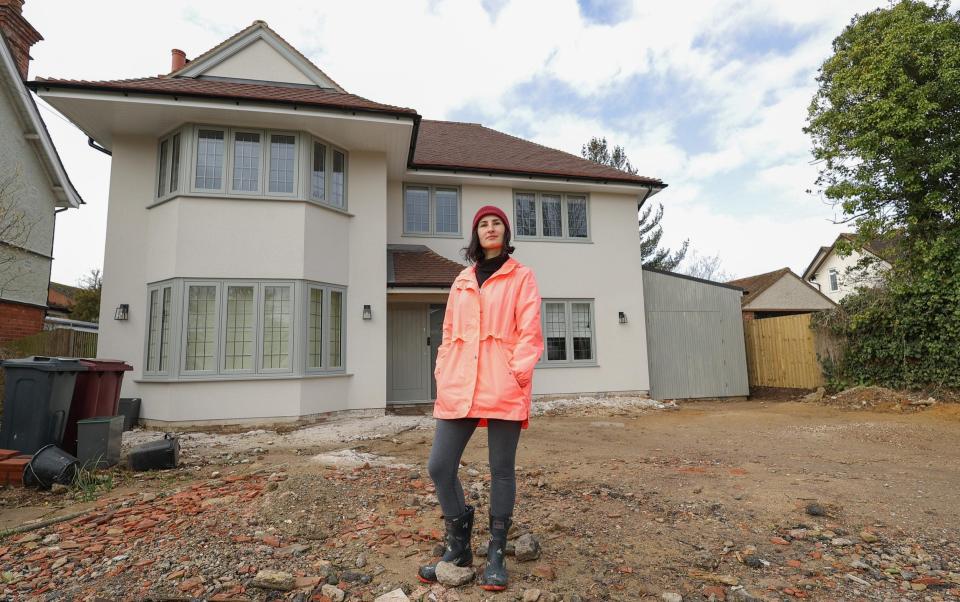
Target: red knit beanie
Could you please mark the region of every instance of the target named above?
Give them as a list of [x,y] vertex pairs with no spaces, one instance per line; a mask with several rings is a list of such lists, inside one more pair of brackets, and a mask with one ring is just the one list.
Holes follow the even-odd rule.
[[508,230],[510,230],[510,226],[509,221],[505,213],[498,207],[491,205],[486,205],[488,206],[481,207],[474,216],[472,229],[475,231],[480,220],[487,215],[494,215],[500,218]]

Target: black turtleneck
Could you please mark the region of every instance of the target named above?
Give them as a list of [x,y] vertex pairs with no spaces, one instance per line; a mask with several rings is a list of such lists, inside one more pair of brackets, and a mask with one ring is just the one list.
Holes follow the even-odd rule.
[[488,259],[484,259],[476,264],[475,270],[478,286],[482,287],[483,283],[492,275],[500,269],[509,258],[509,255],[504,254]]

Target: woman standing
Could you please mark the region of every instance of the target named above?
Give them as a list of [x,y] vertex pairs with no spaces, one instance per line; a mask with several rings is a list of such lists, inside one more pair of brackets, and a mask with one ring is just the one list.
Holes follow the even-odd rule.
[[[508,581],[504,553],[515,502],[515,456],[521,430],[528,427],[533,371],[543,349],[540,319],[541,300],[533,272],[511,257],[509,220],[501,209],[488,205],[476,212],[466,258],[475,264],[463,270],[453,282],[446,307],[442,343],[437,353],[435,375],[438,392],[433,414],[438,421],[428,466],[444,517],[446,550],[440,560],[463,566],[472,565],[471,534],[475,509],[467,504],[457,473],[463,451],[477,426],[487,428],[491,483],[489,516],[490,532],[486,565],[479,583],[484,590],[505,590]],[[422,565],[417,573],[421,581],[436,582],[436,564]]]

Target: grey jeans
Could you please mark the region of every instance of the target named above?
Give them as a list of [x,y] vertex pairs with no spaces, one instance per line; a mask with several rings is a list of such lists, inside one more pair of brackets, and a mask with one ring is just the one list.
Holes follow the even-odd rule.
[[[458,468],[464,449],[479,424],[479,418],[437,419],[435,436],[427,468],[436,488],[436,492],[444,517],[457,517],[465,512],[465,499],[461,483],[458,477]],[[518,421],[487,419],[489,462],[491,474],[490,515],[503,518],[512,516],[516,496],[515,459],[522,423]]]

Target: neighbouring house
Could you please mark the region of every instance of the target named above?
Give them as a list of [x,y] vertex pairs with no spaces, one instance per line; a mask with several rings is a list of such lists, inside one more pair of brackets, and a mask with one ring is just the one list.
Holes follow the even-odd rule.
[[[840,256],[836,249],[838,243],[843,240],[852,241],[855,235],[850,233],[841,233],[830,246],[821,247],[803,273],[803,280],[809,282],[833,301],[837,303],[858,288],[874,286],[880,282],[882,272],[891,267],[887,257],[892,245],[891,242],[882,240],[872,241],[864,246],[862,252],[854,251],[846,256]],[[865,269],[857,269],[858,265],[865,256],[873,260]]]
[[637,210],[647,198],[666,187],[659,179],[632,175],[475,124],[423,119],[414,109],[382,104],[351,94],[260,20],[189,62],[181,50],[172,50],[172,72],[160,76],[97,82],[50,78],[30,82],[35,91],[112,154],[112,161],[98,354],[130,361],[136,368],[123,384],[123,396],[142,398],[141,417],[148,426],[296,421],[348,410],[383,411],[387,405],[433,400],[433,370],[449,288],[465,264],[459,251],[468,244],[472,214],[485,203],[499,206],[511,217],[517,259],[533,268],[540,286],[545,350],[535,375],[535,395],[650,392]]
[[741,307],[744,320],[759,319],[807,313],[830,309],[835,306],[835,302],[806,282],[788,268],[781,268],[779,270],[729,281],[728,284],[741,288],[743,292]]
[[57,318],[69,318],[71,311],[76,303],[76,296],[82,289],[72,286],[54,282],[50,282],[48,291],[47,304],[47,316]]
[[0,343],[37,333],[43,329],[52,259],[56,212],[77,207],[83,202],[68,177],[25,81],[28,75],[30,48],[43,37],[22,16],[23,0],[0,0],[0,125],[0,205]]

